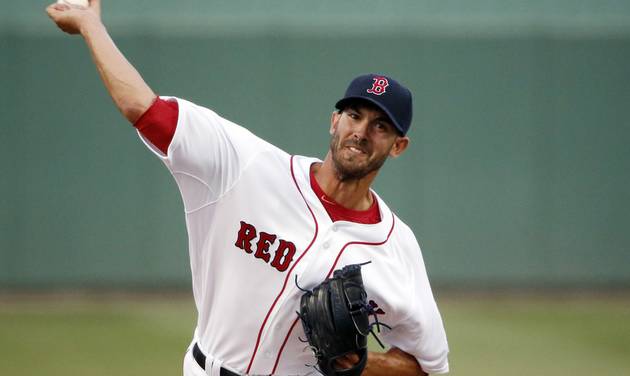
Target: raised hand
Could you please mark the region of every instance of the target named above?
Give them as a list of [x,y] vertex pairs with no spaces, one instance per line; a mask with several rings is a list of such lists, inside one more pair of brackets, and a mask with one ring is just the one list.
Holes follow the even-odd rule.
[[82,32],[82,28],[88,23],[94,22],[99,23],[101,22],[100,11],[100,0],[90,0],[88,8],[76,5],[72,5],[63,3],[56,3],[52,4],[45,9],[48,15],[60,29],[69,34],[79,34]]

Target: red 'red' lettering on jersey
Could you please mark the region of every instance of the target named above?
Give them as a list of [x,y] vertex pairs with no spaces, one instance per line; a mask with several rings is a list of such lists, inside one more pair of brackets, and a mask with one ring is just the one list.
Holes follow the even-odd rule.
[[[293,259],[296,252],[296,247],[294,243],[283,239],[278,239],[279,244],[274,252],[273,261],[271,257],[270,249],[277,239],[277,235],[268,233],[263,231],[258,232],[255,226],[240,220],[240,228],[237,235],[235,246],[243,250],[247,253],[254,253],[254,257],[262,260],[281,272],[287,271]],[[251,247],[255,244],[255,252]],[[257,241],[254,240],[258,237]]]
[[296,248],[294,244],[281,239],[277,250],[276,251],[274,259],[271,264],[275,268],[282,272],[286,270],[289,266],[293,259],[293,257],[296,251]]
[[257,236],[257,232],[255,227],[243,221],[240,222],[241,226],[238,233],[236,243],[235,241],[235,246],[246,251],[248,253],[252,253],[251,242]]
[[263,260],[268,263],[270,259],[270,254],[268,253],[270,245],[276,240],[276,235],[266,233],[261,231],[259,239],[257,243],[257,247],[256,252],[254,256]]
[[381,95],[385,93],[386,89],[389,85],[388,79],[384,77],[374,77],[373,80],[374,80],[373,84],[371,88],[367,90],[367,93],[369,93],[377,95]]

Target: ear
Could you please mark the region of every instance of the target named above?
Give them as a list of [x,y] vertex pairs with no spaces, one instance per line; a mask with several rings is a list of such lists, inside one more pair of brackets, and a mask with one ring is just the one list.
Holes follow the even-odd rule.
[[329,134],[332,135],[335,133],[337,126],[338,123],[341,116],[341,114],[337,111],[333,111],[332,115],[331,116],[331,123],[329,131]]
[[395,158],[401,155],[407,148],[409,144],[410,140],[408,137],[404,136],[402,137],[397,137],[389,153],[390,156]]

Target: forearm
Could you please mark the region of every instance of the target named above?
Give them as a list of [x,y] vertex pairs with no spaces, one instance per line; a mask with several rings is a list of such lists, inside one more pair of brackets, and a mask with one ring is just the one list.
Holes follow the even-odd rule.
[[396,348],[392,348],[386,353],[369,352],[367,364],[361,376],[381,376],[386,375],[409,376],[424,376],[429,375],[423,371],[414,357]]
[[100,20],[94,19],[83,24],[80,31],[92,55],[95,64],[102,80],[113,100],[123,116],[133,123],[151,106],[156,96],[137,71],[118,49]]

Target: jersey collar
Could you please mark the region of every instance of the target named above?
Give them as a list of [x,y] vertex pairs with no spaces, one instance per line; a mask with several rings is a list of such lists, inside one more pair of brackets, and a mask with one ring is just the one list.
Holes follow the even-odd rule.
[[[354,239],[369,242],[379,242],[387,237],[392,227],[394,219],[394,215],[382,199],[372,189],[371,191],[378,201],[381,217],[381,222],[374,224],[363,224],[345,221],[338,221],[334,222],[335,228],[342,230]],[[294,156],[293,169],[297,184],[302,192],[307,203],[312,210],[318,222],[323,230],[334,225],[325,209],[317,196],[310,186],[310,166],[314,163],[321,163],[321,159],[301,156]]]

